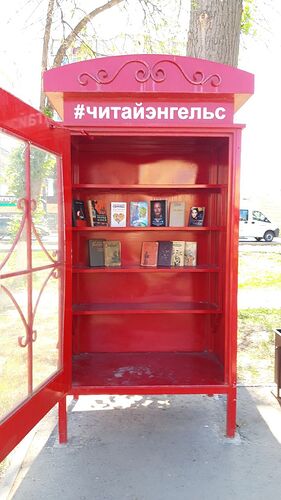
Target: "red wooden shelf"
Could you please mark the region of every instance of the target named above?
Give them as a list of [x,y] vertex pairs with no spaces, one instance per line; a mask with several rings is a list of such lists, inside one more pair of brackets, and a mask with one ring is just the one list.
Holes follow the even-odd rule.
[[73,315],[91,315],[132,314],[155,314],[164,313],[168,314],[183,313],[202,313],[207,314],[211,313],[215,314],[220,312],[218,305],[205,302],[185,302],[161,303],[107,303],[85,304],[73,305]]
[[175,232],[182,231],[223,231],[225,227],[219,226],[202,226],[198,227],[194,226],[174,227],[153,227],[149,226],[145,227],[133,227],[129,226],[123,227],[117,227],[105,226],[97,227],[84,226],[80,227],[72,227],[73,232],[84,232],[91,231],[98,232],[111,231],[123,232],[132,231],[169,231],[177,231]]
[[95,273],[147,273],[145,272],[154,273],[185,273],[183,272],[192,273],[214,273],[220,270],[218,266],[200,265],[201,266],[187,267],[145,267],[135,266],[123,267],[125,266],[115,268],[113,267],[91,267],[81,266],[73,267],[72,271],[74,274]]
[[[216,392],[226,393],[226,385],[224,381],[224,370],[216,355],[210,352],[183,352],[179,353],[161,352],[150,352],[138,353],[129,353],[88,353],[73,356],[73,369],[72,390],[79,389],[79,394],[96,391],[100,393],[104,390],[107,394],[110,387],[110,392],[125,393],[136,390],[140,393],[184,393],[186,389],[193,387],[190,392],[199,393],[204,388],[205,393],[207,386],[212,393],[212,387],[216,385]],[[217,386],[222,386],[220,391]]]
[[175,190],[179,191],[188,190],[207,190],[215,192],[219,192],[220,190],[224,189],[228,186],[224,184],[90,184],[82,183],[80,184],[74,184],[72,188],[74,190],[86,189],[95,190],[111,190],[142,191],[151,190],[155,191],[163,189],[164,190]]

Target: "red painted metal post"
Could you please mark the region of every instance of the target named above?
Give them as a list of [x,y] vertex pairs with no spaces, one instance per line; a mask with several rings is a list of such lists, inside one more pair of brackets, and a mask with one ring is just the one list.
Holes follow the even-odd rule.
[[236,387],[231,387],[227,396],[227,418],[226,433],[227,437],[232,438],[235,436],[236,426],[236,407],[237,395],[237,391]]
[[67,442],[67,414],[66,401],[66,397],[63,397],[58,403],[58,416],[59,422],[58,420],[59,436],[59,442],[62,444]]
[[27,143],[25,153],[26,182],[26,197],[27,209],[26,228],[27,250],[27,267],[28,271],[27,278],[28,309],[28,321],[27,319],[28,329],[27,339],[28,343],[27,345],[28,353],[28,392],[31,397],[33,390],[33,357],[32,334],[32,321],[33,317],[32,304],[32,249],[31,226],[31,198],[30,159],[30,145],[31,144]]

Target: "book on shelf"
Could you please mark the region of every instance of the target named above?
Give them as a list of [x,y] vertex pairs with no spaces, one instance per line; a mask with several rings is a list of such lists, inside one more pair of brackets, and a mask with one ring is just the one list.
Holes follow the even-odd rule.
[[104,243],[104,252],[105,266],[108,267],[117,267],[121,266],[121,243],[120,241],[112,240],[105,240]]
[[183,267],[184,265],[184,257],[185,245],[185,241],[173,241],[172,244],[172,249],[171,266],[174,267]]
[[87,203],[88,207],[88,211],[90,224],[92,227],[97,226],[106,226],[108,225],[108,221],[106,208],[106,204],[101,200],[88,200]]
[[205,207],[191,207],[189,217],[189,221],[188,225],[191,226],[203,226],[205,214]]
[[72,222],[73,226],[86,226],[87,224],[86,216],[85,205],[84,201],[75,199],[72,202]]
[[138,202],[131,201],[130,204],[130,226],[137,227],[144,227],[148,226],[148,202],[144,201],[136,201]]
[[102,239],[95,239],[91,240],[88,240],[89,250],[89,263],[90,267],[102,267],[105,265],[104,250],[104,240]]
[[151,241],[147,242],[143,242],[142,244],[141,259],[141,266],[154,267],[158,266],[157,265],[158,249],[158,242],[156,241]]
[[126,202],[111,202],[111,226],[114,227],[126,227],[127,204]]
[[153,227],[162,227],[167,225],[167,200],[151,200],[150,203],[150,225]]
[[196,266],[197,264],[197,242],[190,242],[186,241],[185,243],[184,258],[184,266]]
[[169,226],[172,227],[184,227],[185,225],[185,202],[183,201],[173,201],[170,203],[169,220]]
[[170,267],[171,265],[172,249],[173,245],[172,241],[159,241],[158,254],[157,266],[164,267]]

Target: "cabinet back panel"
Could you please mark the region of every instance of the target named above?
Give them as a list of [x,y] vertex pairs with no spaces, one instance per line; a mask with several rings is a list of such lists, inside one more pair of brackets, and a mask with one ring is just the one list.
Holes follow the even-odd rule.
[[152,303],[156,302],[165,303],[171,303],[171,309],[174,302],[211,302],[211,299],[217,298],[218,286],[218,280],[217,273],[187,273],[173,272],[169,273],[161,272],[155,273],[98,273],[94,275],[88,274],[82,274],[74,277],[73,296],[74,304],[107,304],[122,303],[126,304],[133,303]]
[[190,315],[184,314],[158,315],[147,314],[143,315],[133,315],[93,316],[74,318],[74,354],[78,354],[84,352],[158,352],[156,351],[175,352],[179,351],[186,352],[200,352],[207,351],[211,348],[208,344],[209,338],[208,332],[210,321],[209,315]]
[[218,155],[220,150],[227,147],[228,142],[226,138],[156,137],[113,137],[109,138],[97,137],[92,141],[82,138],[77,138],[75,145],[75,170],[74,183],[117,184],[176,184],[213,183],[218,182],[218,178],[226,179],[227,168],[225,164],[218,165]]

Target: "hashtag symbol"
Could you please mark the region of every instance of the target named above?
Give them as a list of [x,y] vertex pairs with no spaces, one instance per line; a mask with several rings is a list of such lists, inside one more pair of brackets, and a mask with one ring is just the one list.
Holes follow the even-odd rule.
[[85,105],[83,104],[77,104],[75,108],[74,109],[74,118],[77,119],[81,119],[84,115],[85,117]]

